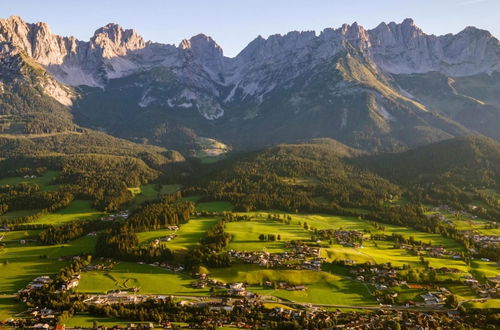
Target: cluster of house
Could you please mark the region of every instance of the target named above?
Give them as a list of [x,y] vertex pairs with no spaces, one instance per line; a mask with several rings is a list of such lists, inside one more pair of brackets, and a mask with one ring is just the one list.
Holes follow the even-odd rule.
[[346,247],[361,247],[362,245],[361,243],[363,239],[363,233],[359,231],[355,230],[336,230],[333,232],[333,236],[336,242]]
[[97,263],[99,264],[90,264],[86,266],[85,265],[84,271],[88,272],[91,271],[99,271],[110,270],[113,268],[114,264],[110,263],[106,264],[102,263]]
[[433,306],[440,305],[444,305],[446,301],[446,297],[449,293],[448,289],[442,288],[444,290],[433,292],[428,292],[425,294],[419,296],[423,299],[423,304],[429,306],[429,305]]
[[205,273],[199,274],[194,274],[197,279],[191,283],[191,287],[201,289],[207,287],[211,287],[226,290],[226,295],[233,297],[242,297],[251,298],[256,297],[254,293],[247,291],[245,284],[240,282],[230,283],[227,284],[223,282],[212,279],[210,279]]
[[60,289],[63,291],[66,291],[75,288],[79,285],[80,278],[81,278],[80,274],[74,274],[71,278],[65,281],[65,283],[63,283]]
[[261,251],[240,251],[230,250],[228,253],[230,257],[244,263],[248,263],[260,265],[262,267],[277,269],[295,269],[299,270],[303,269],[314,270],[321,270],[321,264],[326,259],[319,257],[320,249],[316,247],[312,247],[307,245],[287,243],[286,247],[292,250],[278,253],[272,253]]
[[34,291],[41,289],[45,286],[50,284],[54,281],[48,276],[39,276],[33,280],[23,288],[19,290],[18,289],[17,295],[20,299],[22,302],[26,302],[30,294]]
[[207,274],[203,273],[197,273],[195,274],[196,280],[191,283],[191,286],[194,288],[202,289],[206,287],[213,287],[221,289],[225,289],[226,287],[226,283],[212,279],[208,278]]
[[482,247],[495,246],[500,245],[500,236],[492,235],[483,235],[475,233],[471,234],[466,234],[463,236],[469,238],[476,243],[480,243]]
[[378,290],[386,290],[390,287],[399,285],[404,283],[399,277],[396,270],[388,264],[372,265],[366,264],[362,264],[352,268],[349,272],[355,279],[362,282],[374,284]]
[[[147,265],[154,267],[159,267],[170,271],[177,272],[182,272],[184,271],[184,267],[182,266],[169,264],[164,262],[160,263],[161,262],[154,262]],[[138,262],[138,264],[144,265],[146,263],[142,262]]]
[[111,214],[101,218],[101,220],[106,221],[112,221],[118,218],[129,219],[127,218],[131,215],[130,214],[129,210],[123,210],[115,214]]
[[450,251],[441,246],[427,245],[418,245],[404,244],[400,244],[398,247],[406,250],[415,255],[426,255],[430,257],[439,257],[448,256],[456,260],[460,260],[462,257],[454,251]]
[[[48,276],[39,276],[33,280],[27,285],[23,289],[18,290],[17,295],[18,299],[23,302],[28,301],[30,294],[35,291],[43,288],[47,285],[50,285],[54,281]],[[76,274],[70,278],[63,283],[59,289],[62,291],[66,291],[76,287],[79,285],[80,275]]]
[[[131,294],[127,291],[115,291],[106,294],[94,295],[88,295],[84,301],[86,303],[98,305],[104,305],[121,304],[119,303],[128,304],[136,304],[144,302],[153,297],[147,295],[143,295]],[[163,298],[162,296],[158,298]]]
[[9,232],[11,229],[8,227],[0,227],[0,232]]
[[481,283],[472,276],[468,275],[469,276],[465,276],[465,283],[469,285],[472,291],[477,295],[482,298],[500,298],[500,275],[495,276],[497,277],[488,278],[488,281],[484,283]]
[[[430,216],[436,216],[443,222],[450,224],[452,224],[452,221],[445,217],[441,212],[445,212],[451,214],[458,214],[460,217],[472,219],[477,219],[477,216],[473,215],[466,211],[462,210],[458,211],[448,205],[440,205],[440,206],[432,208],[432,211],[436,213],[429,215]],[[473,205],[469,208],[472,210],[476,210],[477,206]]]
[[303,285],[296,285],[281,281],[279,282],[264,281],[263,286],[266,288],[280,289],[290,291],[306,291],[307,287]]

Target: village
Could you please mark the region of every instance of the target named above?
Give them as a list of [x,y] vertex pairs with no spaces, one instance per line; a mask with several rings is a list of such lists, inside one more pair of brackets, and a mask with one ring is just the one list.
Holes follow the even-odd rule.
[[298,270],[303,269],[314,270],[318,271],[321,270],[321,264],[326,260],[320,256],[320,249],[306,244],[294,242],[287,242],[285,246],[290,251],[286,251],[278,253],[273,253],[262,251],[238,251],[232,250],[228,251],[228,254],[234,261],[246,263],[255,264],[265,268],[276,269],[294,269]]

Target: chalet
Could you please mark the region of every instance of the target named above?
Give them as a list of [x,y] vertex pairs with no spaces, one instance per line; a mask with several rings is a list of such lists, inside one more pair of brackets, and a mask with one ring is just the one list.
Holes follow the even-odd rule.
[[429,292],[427,294],[421,295],[422,299],[423,299],[425,304],[428,305],[435,305],[439,304],[439,299],[433,294]]

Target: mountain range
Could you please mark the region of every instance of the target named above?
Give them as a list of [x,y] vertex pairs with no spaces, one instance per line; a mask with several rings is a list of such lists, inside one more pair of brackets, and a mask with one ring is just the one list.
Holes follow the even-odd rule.
[[400,23],[382,23],[369,31],[356,23],[335,29],[327,28],[318,34],[312,31],[273,35],[266,39],[259,36],[233,58],[224,57],[222,48],[210,37],[200,34],[175,46],[146,41],[134,31],[110,24],[98,29],[89,41],[55,35],[45,23],[28,24],[18,17],[0,19],[0,127],[5,134],[48,133],[78,130],[85,127],[137,142],[154,144],[183,151],[200,148],[200,139],[204,137],[218,140],[236,149],[250,149],[278,143],[289,143],[323,137],[333,138],[351,147],[371,151],[396,151],[454,137],[477,134],[500,140],[500,41],[486,31],[469,26],[459,33],[440,36],[426,34],[409,18]]

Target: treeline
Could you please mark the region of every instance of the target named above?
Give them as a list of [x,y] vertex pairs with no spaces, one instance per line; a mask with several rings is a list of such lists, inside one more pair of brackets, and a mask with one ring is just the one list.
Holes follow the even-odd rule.
[[401,191],[398,187],[377,175],[350,164],[335,151],[328,146],[316,145],[285,145],[270,148],[261,152],[247,154],[238,158],[222,162],[214,167],[213,173],[204,173],[203,177],[196,177],[185,191],[186,194],[201,194],[207,196],[205,200],[230,201],[236,206],[235,211],[249,211],[259,209],[278,209],[291,212],[301,211],[305,212],[336,211],[340,208],[353,208],[360,207],[372,209],[382,206],[385,202],[400,195]]
[[[443,141],[401,153],[362,157],[351,160],[355,164],[365,167],[406,188],[406,196],[415,203],[426,203],[435,205],[446,204],[456,209],[467,210],[481,217],[497,221],[500,217],[500,205],[497,198],[493,198],[484,193],[485,188],[500,192],[500,143],[489,138],[477,136],[468,136]],[[475,210],[468,209],[471,204],[479,206]]]
[[[43,167],[59,171],[59,174],[52,183],[61,185],[59,191],[63,190],[79,198],[92,200],[97,209],[105,211],[116,211],[123,205],[132,201],[134,197],[128,189],[130,187],[137,187],[158,177],[159,172],[151,168],[138,158],[123,156],[91,154],[77,154],[79,155],[59,156],[21,157],[0,161],[0,169],[13,175],[20,169],[28,171]],[[9,204],[9,210],[39,209],[48,207],[39,199],[46,199],[59,192],[38,192],[33,188],[29,191],[11,188],[11,191],[5,192],[0,191],[0,204]],[[10,198],[10,203],[2,202],[2,196]]]
[[155,230],[167,227],[171,225],[179,225],[188,221],[192,212],[194,211],[194,204],[191,202],[179,202],[180,193],[163,197],[159,200],[147,203],[138,208],[124,223],[115,223],[113,227],[106,230],[103,234],[99,235],[96,245],[96,252],[98,256],[114,258],[122,260],[155,262],[153,261],[168,261],[172,259],[172,254],[170,250],[162,245],[154,246],[150,245],[146,246],[140,246],[136,233],[146,231]]
[[65,224],[59,226],[55,226],[49,225],[49,227],[40,232],[38,236],[40,242],[51,245],[52,244],[59,244],[67,242],[83,236],[89,233],[106,229],[113,226],[114,222],[107,221],[103,220],[91,220],[89,221],[76,221]]
[[208,230],[205,236],[201,239],[200,243],[205,246],[213,250],[214,251],[218,252],[222,250],[227,246],[231,239],[231,235],[225,232],[225,221],[220,220]]
[[127,221],[127,225],[132,231],[137,232],[155,230],[169,226],[182,224],[187,222],[195,208],[193,203],[175,203],[181,196],[180,192],[177,192],[171,195],[164,196],[158,201],[143,204],[131,215]]
[[205,236],[200,241],[201,246],[189,250],[185,257],[184,265],[187,270],[195,270],[199,268],[199,266],[203,265],[215,268],[228,267],[230,264],[230,258],[228,254],[224,252],[222,252],[229,243],[231,239],[231,235],[225,232],[225,220],[220,220],[208,230]]
[[57,180],[58,183],[70,185],[71,189],[76,193],[87,197],[93,200],[97,209],[108,211],[115,211],[122,205],[129,202],[133,199],[133,195],[128,191],[128,187],[137,187],[154,179],[158,176],[158,172],[147,166],[143,161],[136,158],[120,156],[98,155],[72,155],[60,158],[60,174]]
[[139,241],[135,232],[131,231],[129,227],[121,226],[105,232],[99,236],[96,245],[96,253],[98,256],[118,259],[127,261],[156,262],[164,262],[172,260],[172,254],[170,250],[162,245],[154,246],[150,245],[144,246],[139,246]]
[[0,187],[0,214],[10,211],[27,210],[36,210],[33,214],[12,219],[1,219],[0,224],[4,225],[9,224],[19,224],[33,222],[44,216],[67,206],[74,200],[74,195],[65,189],[53,192],[42,192],[38,185],[26,184],[21,184],[14,186]]

